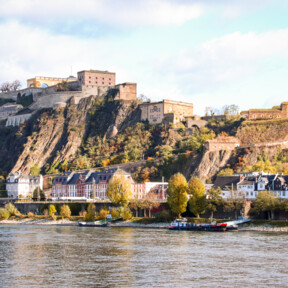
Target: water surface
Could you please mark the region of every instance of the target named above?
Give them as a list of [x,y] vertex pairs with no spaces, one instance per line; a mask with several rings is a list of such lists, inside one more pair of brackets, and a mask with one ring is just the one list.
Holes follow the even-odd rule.
[[155,229],[125,228],[103,228],[63,226],[9,226],[1,225],[0,230],[0,287],[276,287],[288,287],[288,234],[274,233],[240,232],[224,233],[159,230]]

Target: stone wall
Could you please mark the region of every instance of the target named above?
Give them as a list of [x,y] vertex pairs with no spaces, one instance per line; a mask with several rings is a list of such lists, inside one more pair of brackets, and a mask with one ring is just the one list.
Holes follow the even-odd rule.
[[6,126],[18,126],[22,123],[28,120],[32,115],[32,113],[27,113],[29,114],[24,114],[9,116],[6,122]]
[[124,83],[116,85],[115,84],[115,88],[118,89],[118,92],[115,97],[115,100],[122,100],[120,99],[127,100],[136,100],[137,96],[137,84],[135,83]]

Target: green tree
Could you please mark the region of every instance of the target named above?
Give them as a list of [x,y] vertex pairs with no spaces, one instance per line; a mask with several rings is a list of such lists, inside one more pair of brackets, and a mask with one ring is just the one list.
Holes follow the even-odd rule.
[[30,168],[30,174],[33,175],[39,175],[41,170],[36,163],[35,165]]
[[208,192],[207,190],[207,195],[208,199],[207,200],[207,204],[206,209],[211,212],[210,217],[211,218],[213,218],[214,215],[212,214],[217,211],[217,207],[221,204],[223,203],[223,199],[221,195],[222,192],[220,188],[214,189],[216,188],[211,188]]
[[71,211],[68,205],[64,205],[61,207],[60,214],[62,218],[62,219],[67,218],[69,218],[71,215]]
[[201,214],[205,213],[206,207],[207,202],[206,204],[205,186],[203,182],[198,178],[191,178],[188,185],[188,193],[192,195],[191,199],[189,201],[189,210],[198,218],[199,218]]
[[185,212],[186,210],[188,198],[187,197],[187,189],[188,185],[186,180],[184,176],[180,173],[176,173],[169,179],[168,186],[168,197],[167,201],[171,211],[179,217],[181,217],[181,214]]
[[127,206],[132,197],[132,193],[131,184],[130,180],[121,172],[120,172],[113,176],[109,182],[107,190],[107,195],[111,202],[117,205],[119,205],[125,207]]
[[255,212],[258,214],[260,214],[262,212],[268,212],[268,218],[269,220],[274,218],[274,211],[277,207],[279,203],[278,199],[271,193],[267,191],[263,191],[259,192],[254,203],[254,206],[252,211],[250,212]]
[[53,216],[57,211],[54,205],[52,204],[50,205],[49,206],[49,216]]

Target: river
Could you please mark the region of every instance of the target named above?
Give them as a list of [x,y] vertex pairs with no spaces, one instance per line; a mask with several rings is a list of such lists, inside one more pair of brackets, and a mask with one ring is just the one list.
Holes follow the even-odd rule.
[[288,287],[288,234],[282,233],[236,232],[224,233],[180,231],[173,231],[157,229],[125,228],[95,228],[67,226],[0,225],[0,287],[173,287]]

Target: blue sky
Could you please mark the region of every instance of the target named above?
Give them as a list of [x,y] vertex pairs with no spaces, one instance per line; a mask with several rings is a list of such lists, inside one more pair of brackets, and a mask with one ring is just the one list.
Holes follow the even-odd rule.
[[71,65],[74,76],[79,70],[90,69],[108,70],[116,73],[116,82],[137,82],[139,94],[144,94],[153,100],[172,99],[193,103],[196,114],[203,115],[206,106],[220,108],[225,105],[236,104],[243,110],[251,108],[267,108],[288,100],[288,87],[287,83],[288,67],[288,1],[272,0],[209,0],[203,1],[141,0],[83,0],[79,1],[57,0],[44,1],[30,0],[0,0],[1,13],[0,18],[0,83],[19,79],[26,88],[26,79],[36,76],[46,76],[65,77],[71,74]]

